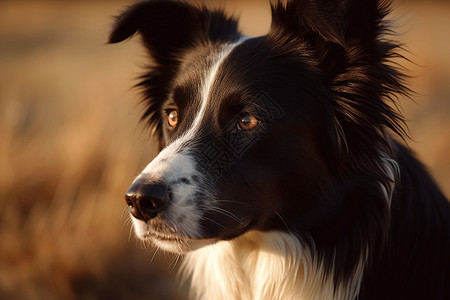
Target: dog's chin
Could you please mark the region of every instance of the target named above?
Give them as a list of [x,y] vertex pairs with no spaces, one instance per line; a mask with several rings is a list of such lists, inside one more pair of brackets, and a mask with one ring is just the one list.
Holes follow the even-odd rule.
[[157,247],[166,251],[179,254],[190,252],[206,246],[211,245],[217,242],[217,239],[209,238],[201,239],[203,238],[193,238],[180,235],[176,233],[160,233],[152,229],[149,225],[142,221],[137,220],[133,218],[133,222],[136,235],[139,239],[150,242]]
[[211,239],[193,239],[180,237],[176,237],[162,238],[153,236],[149,236],[144,240],[149,240],[157,247],[166,251],[178,254],[181,254],[193,251],[206,246],[211,245],[217,242],[217,240]]

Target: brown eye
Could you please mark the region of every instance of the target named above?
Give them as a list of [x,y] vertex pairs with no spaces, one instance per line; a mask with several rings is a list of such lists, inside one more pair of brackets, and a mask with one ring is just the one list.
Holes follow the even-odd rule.
[[171,110],[168,115],[168,123],[170,127],[175,128],[178,122],[178,114],[176,110]]
[[250,115],[246,115],[242,117],[238,123],[238,128],[244,130],[251,130],[255,128],[259,123],[259,120],[254,117],[255,116]]

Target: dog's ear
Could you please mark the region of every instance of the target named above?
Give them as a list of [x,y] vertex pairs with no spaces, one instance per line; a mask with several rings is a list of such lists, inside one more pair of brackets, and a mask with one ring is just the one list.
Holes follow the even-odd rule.
[[197,43],[208,40],[215,41],[232,39],[238,37],[237,22],[231,18],[226,17],[221,11],[210,11],[203,7],[201,8],[195,7],[186,3],[167,0],[151,0],[138,3],[129,8],[117,17],[115,24],[109,38],[109,43],[118,43],[138,33],[142,35],[144,43],[154,60],[159,63],[165,63],[176,58],[180,51],[193,46]]
[[[384,0],[289,0],[286,4],[272,4],[272,24],[268,37],[281,41],[287,37],[292,44],[299,45],[299,54],[308,58],[318,70],[324,84],[331,92],[333,98],[330,102],[335,112],[336,147],[339,156],[335,160],[341,165],[339,169],[357,168],[364,164],[369,168],[378,169],[380,151],[389,153],[390,146],[385,134],[385,126],[401,136],[407,135],[403,128],[404,122],[403,117],[394,111],[396,94],[408,95],[410,91],[404,84],[405,77],[391,60],[395,58],[403,58],[398,52],[402,45],[387,38],[390,31],[384,19],[390,10],[390,1]],[[356,160],[357,165],[352,166]],[[371,158],[377,158],[376,162]]]
[[387,13],[387,4],[378,4],[387,1],[369,0],[290,0],[286,3],[279,2],[272,5],[272,22],[270,36],[288,36],[297,38],[307,42],[316,53],[320,68],[324,71],[324,79],[329,81],[335,75],[345,69],[346,52],[353,51],[355,44],[361,45],[363,43],[369,48],[380,32],[380,23]]
[[148,121],[153,133],[159,137],[161,147],[165,146],[163,140],[161,107],[169,94],[171,85],[179,67],[183,53],[196,45],[210,41],[213,42],[233,40],[239,37],[237,22],[220,11],[210,11],[204,7],[196,7],[183,2],[164,0],[151,0],[135,4],[118,16],[109,37],[109,43],[118,43],[137,34],[141,35],[143,43],[154,62],[147,73],[142,76],[142,81],[137,85],[143,88],[146,107],[142,119]]

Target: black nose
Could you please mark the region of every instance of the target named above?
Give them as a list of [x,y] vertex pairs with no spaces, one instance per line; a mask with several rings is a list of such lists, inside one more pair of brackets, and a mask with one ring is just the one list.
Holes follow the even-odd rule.
[[145,222],[155,217],[168,206],[169,200],[169,192],[168,187],[166,184],[159,182],[145,183],[138,180],[132,184],[126,193],[125,198],[126,202],[130,207],[131,214],[136,218],[145,221]]

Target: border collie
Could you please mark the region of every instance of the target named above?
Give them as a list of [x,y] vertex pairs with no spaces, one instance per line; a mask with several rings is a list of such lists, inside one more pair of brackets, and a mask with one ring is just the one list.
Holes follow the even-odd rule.
[[161,152],[136,178],[126,193],[126,199],[137,236],[159,248],[186,256],[181,270],[190,281],[193,299],[450,299],[450,205],[423,167],[395,137],[408,138],[403,117],[393,109],[397,95],[410,95],[397,62],[401,45],[389,37],[391,32],[384,18],[389,12],[389,1],[365,0],[293,0],[271,4],[272,22],[267,36],[255,37],[241,35],[237,28],[237,21],[219,10],[213,11],[184,2],[155,0],[138,3],[130,7],[117,18],[109,39],[109,43],[118,43],[139,33],[153,62],[139,84],[144,90],[146,109],[143,116],[160,141]]

